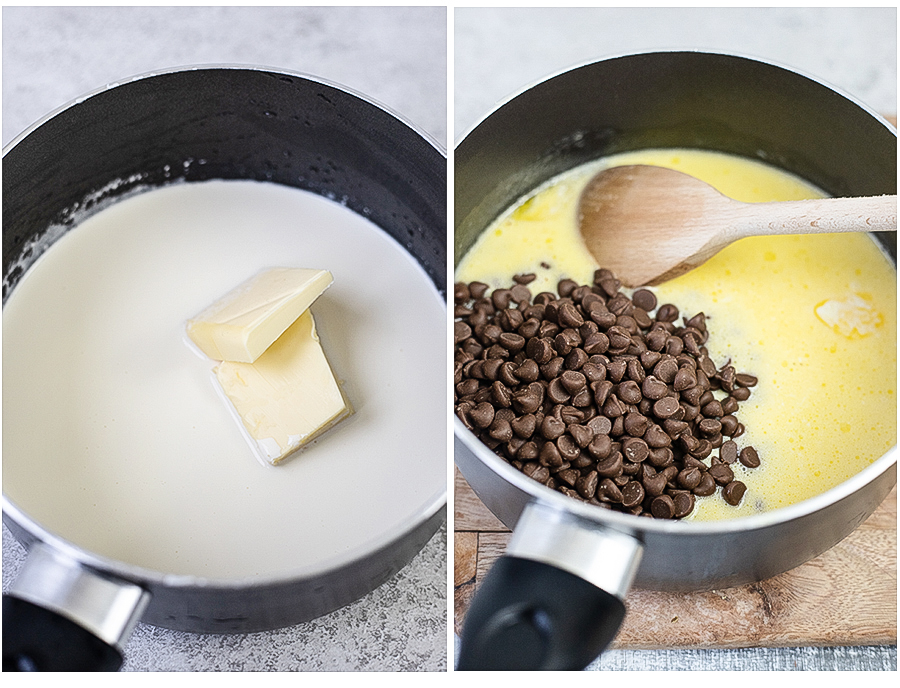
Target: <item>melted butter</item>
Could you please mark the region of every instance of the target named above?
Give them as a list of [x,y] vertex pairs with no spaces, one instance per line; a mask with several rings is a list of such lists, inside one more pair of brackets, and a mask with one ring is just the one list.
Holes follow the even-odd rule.
[[[841,483],[885,453],[896,441],[896,270],[867,235],[835,234],[743,239],[736,242],[696,270],[654,288],[660,303],[674,303],[684,315],[707,314],[710,354],[718,366],[731,359],[738,371],[756,375],[761,382],[736,414],[748,431],[736,440],[739,447],[755,446],[763,464],[754,470],[735,464],[735,477],[747,484],[748,493],[737,508],[727,505],[720,495],[698,500],[691,520],[721,519],[778,508],[804,500]],[[581,240],[576,223],[577,199],[590,177],[605,166],[652,163],[695,175],[737,201],[758,202],[822,197],[822,193],[803,180],[760,162],[712,152],[676,149],[639,151],[608,157],[552,180],[489,226],[458,266],[455,277],[459,281],[483,280],[493,288],[509,285],[514,274],[536,273],[531,292],[553,291],[561,278],[590,284],[596,265]]]

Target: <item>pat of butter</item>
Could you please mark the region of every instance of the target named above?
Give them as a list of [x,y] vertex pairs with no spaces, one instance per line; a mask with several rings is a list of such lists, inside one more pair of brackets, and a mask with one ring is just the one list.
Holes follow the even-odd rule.
[[213,360],[252,363],[294,322],[333,281],[331,273],[326,270],[295,268],[271,268],[260,272],[234,289],[186,323],[188,335],[204,354]]
[[352,409],[344,397],[325,356],[317,334],[312,313],[307,310],[253,363],[223,362],[214,369],[219,385],[239,417],[244,434],[258,458],[266,463],[275,465],[351,414]]

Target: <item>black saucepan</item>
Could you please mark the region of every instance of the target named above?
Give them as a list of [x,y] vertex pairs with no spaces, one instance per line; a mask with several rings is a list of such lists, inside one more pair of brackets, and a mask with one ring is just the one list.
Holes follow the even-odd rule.
[[[765,161],[803,177],[833,195],[875,195],[896,193],[896,132],[889,124],[856,101],[813,79],[771,64],[736,56],[694,52],[660,52],[624,56],[581,66],[543,81],[501,104],[461,141],[455,151],[455,250],[457,261],[498,214],[542,183],[564,171],[604,155],[643,148],[686,147],[716,150]],[[614,637],[625,614],[623,599],[633,581],[645,588],[676,591],[724,588],[762,580],[798,566],[835,545],[873,512],[896,483],[896,448],[844,483],[805,502],[771,512],[717,523],[664,522],[605,510],[569,498],[525,476],[493,453],[457,417],[455,428],[455,461],[478,496],[514,532],[507,551],[488,574],[473,601],[464,624],[458,666],[462,669],[579,669],[590,663]],[[873,236],[896,261],[896,235]]]
[[[422,268],[441,296],[446,292],[446,155],[428,137],[369,99],[315,77],[255,67],[219,66],[173,70],[139,77],[97,91],[56,112],[17,138],[3,153],[3,304],[14,294],[25,267],[37,258],[35,246],[46,247],[83,217],[129,194],[170,184],[211,180],[256,180],[295,187],[337,200],[371,221],[398,242]],[[244,633],[286,626],[321,616],[362,596],[392,577],[425,545],[445,519],[446,481],[442,478],[401,523],[382,533],[376,542],[315,573],[291,572],[261,579],[220,581],[147,570],[96,554],[62,538],[29,516],[28,510],[4,493],[3,520],[30,552],[20,574],[3,600],[4,669],[118,669],[122,649],[137,620],[178,630],[207,633]],[[436,462],[436,471],[445,471],[446,455],[414,456],[410,460]]]

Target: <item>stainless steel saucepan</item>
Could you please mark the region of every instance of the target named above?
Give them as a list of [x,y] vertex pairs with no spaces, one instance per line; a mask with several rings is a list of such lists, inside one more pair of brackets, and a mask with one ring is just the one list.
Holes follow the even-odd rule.
[[[875,195],[896,193],[896,131],[884,120],[853,99],[816,80],[778,66],[737,56],[696,52],[659,52],[624,56],[581,66],[543,81],[503,103],[463,138],[455,150],[455,254],[458,261],[489,223],[514,202],[556,174],[605,155],[642,148],[679,147],[710,149],[761,160],[797,174],[833,195]],[[458,665],[460,669],[579,669],[590,663],[614,637],[625,614],[623,600],[633,582],[645,588],[672,591],[717,589],[760,581],[796,567],[837,544],[873,512],[896,483],[896,447],[845,483],[811,499],[776,511],[722,522],[688,523],[655,520],[604,510],[566,497],[525,476],[488,449],[455,418],[455,462],[485,505],[514,531],[507,550],[484,580],[465,618]],[[871,236],[896,260],[896,236]]]
[[[8,305],[27,266],[77,222],[72,221],[134,193],[168,185],[213,180],[254,180],[300,188],[337,201],[375,224],[409,253],[431,280],[435,294],[446,292],[446,155],[429,138],[375,102],[319,78],[263,68],[232,66],[214,66],[173,70],[142,76],[99,90],[53,114],[14,140],[3,155],[3,303]],[[372,539],[315,563],[306,555],[295,568],[248,579],[222,580],[146,568],[105,556],[57,534],[4,489],[3,520],[30,553],[3,602],[3,669],[117,669],[122,661],[121,650],[137,620],[172,629],[204,633],[246,633],[292,625],[326,614],[372,591],[407,564],[445,521],[446,453],[410,451],[405,460],[429,467],[429,479],[411,487],[417,505],[373,528]],[[303,523],[284,523],[273,513],[271,531],[262,535],[282,539],[286,548],[297,547],[291,537]],[[368,482],[360,488],[391,503],[397,486]],[[303,490],[323,490],[322,482],[302,487],[295,499],[304,500]],[[446,408],[434,407],[438,425],[444,428]],[[4,470],[18,458],[4,451]],[[446,312],[436,297],[437,318]]]

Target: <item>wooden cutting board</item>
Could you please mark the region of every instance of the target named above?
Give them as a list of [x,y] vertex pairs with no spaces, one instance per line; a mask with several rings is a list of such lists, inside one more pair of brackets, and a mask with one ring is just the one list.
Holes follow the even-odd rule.
[[[636,589],[631,591],[625,601],[629,612],[613,647],[624,649],[646,649],[864,645],[884,645],[897,643],[897,493],[896,486],[875,513],[845,540],[817,558],[793,570],[761,583],[722,590],[696,593],[666,593]],[[455,478],[454,543],[455,630],[459,634],[468,604],[483,577],[504,550],[511,532],[483,505],[457,469]]]

